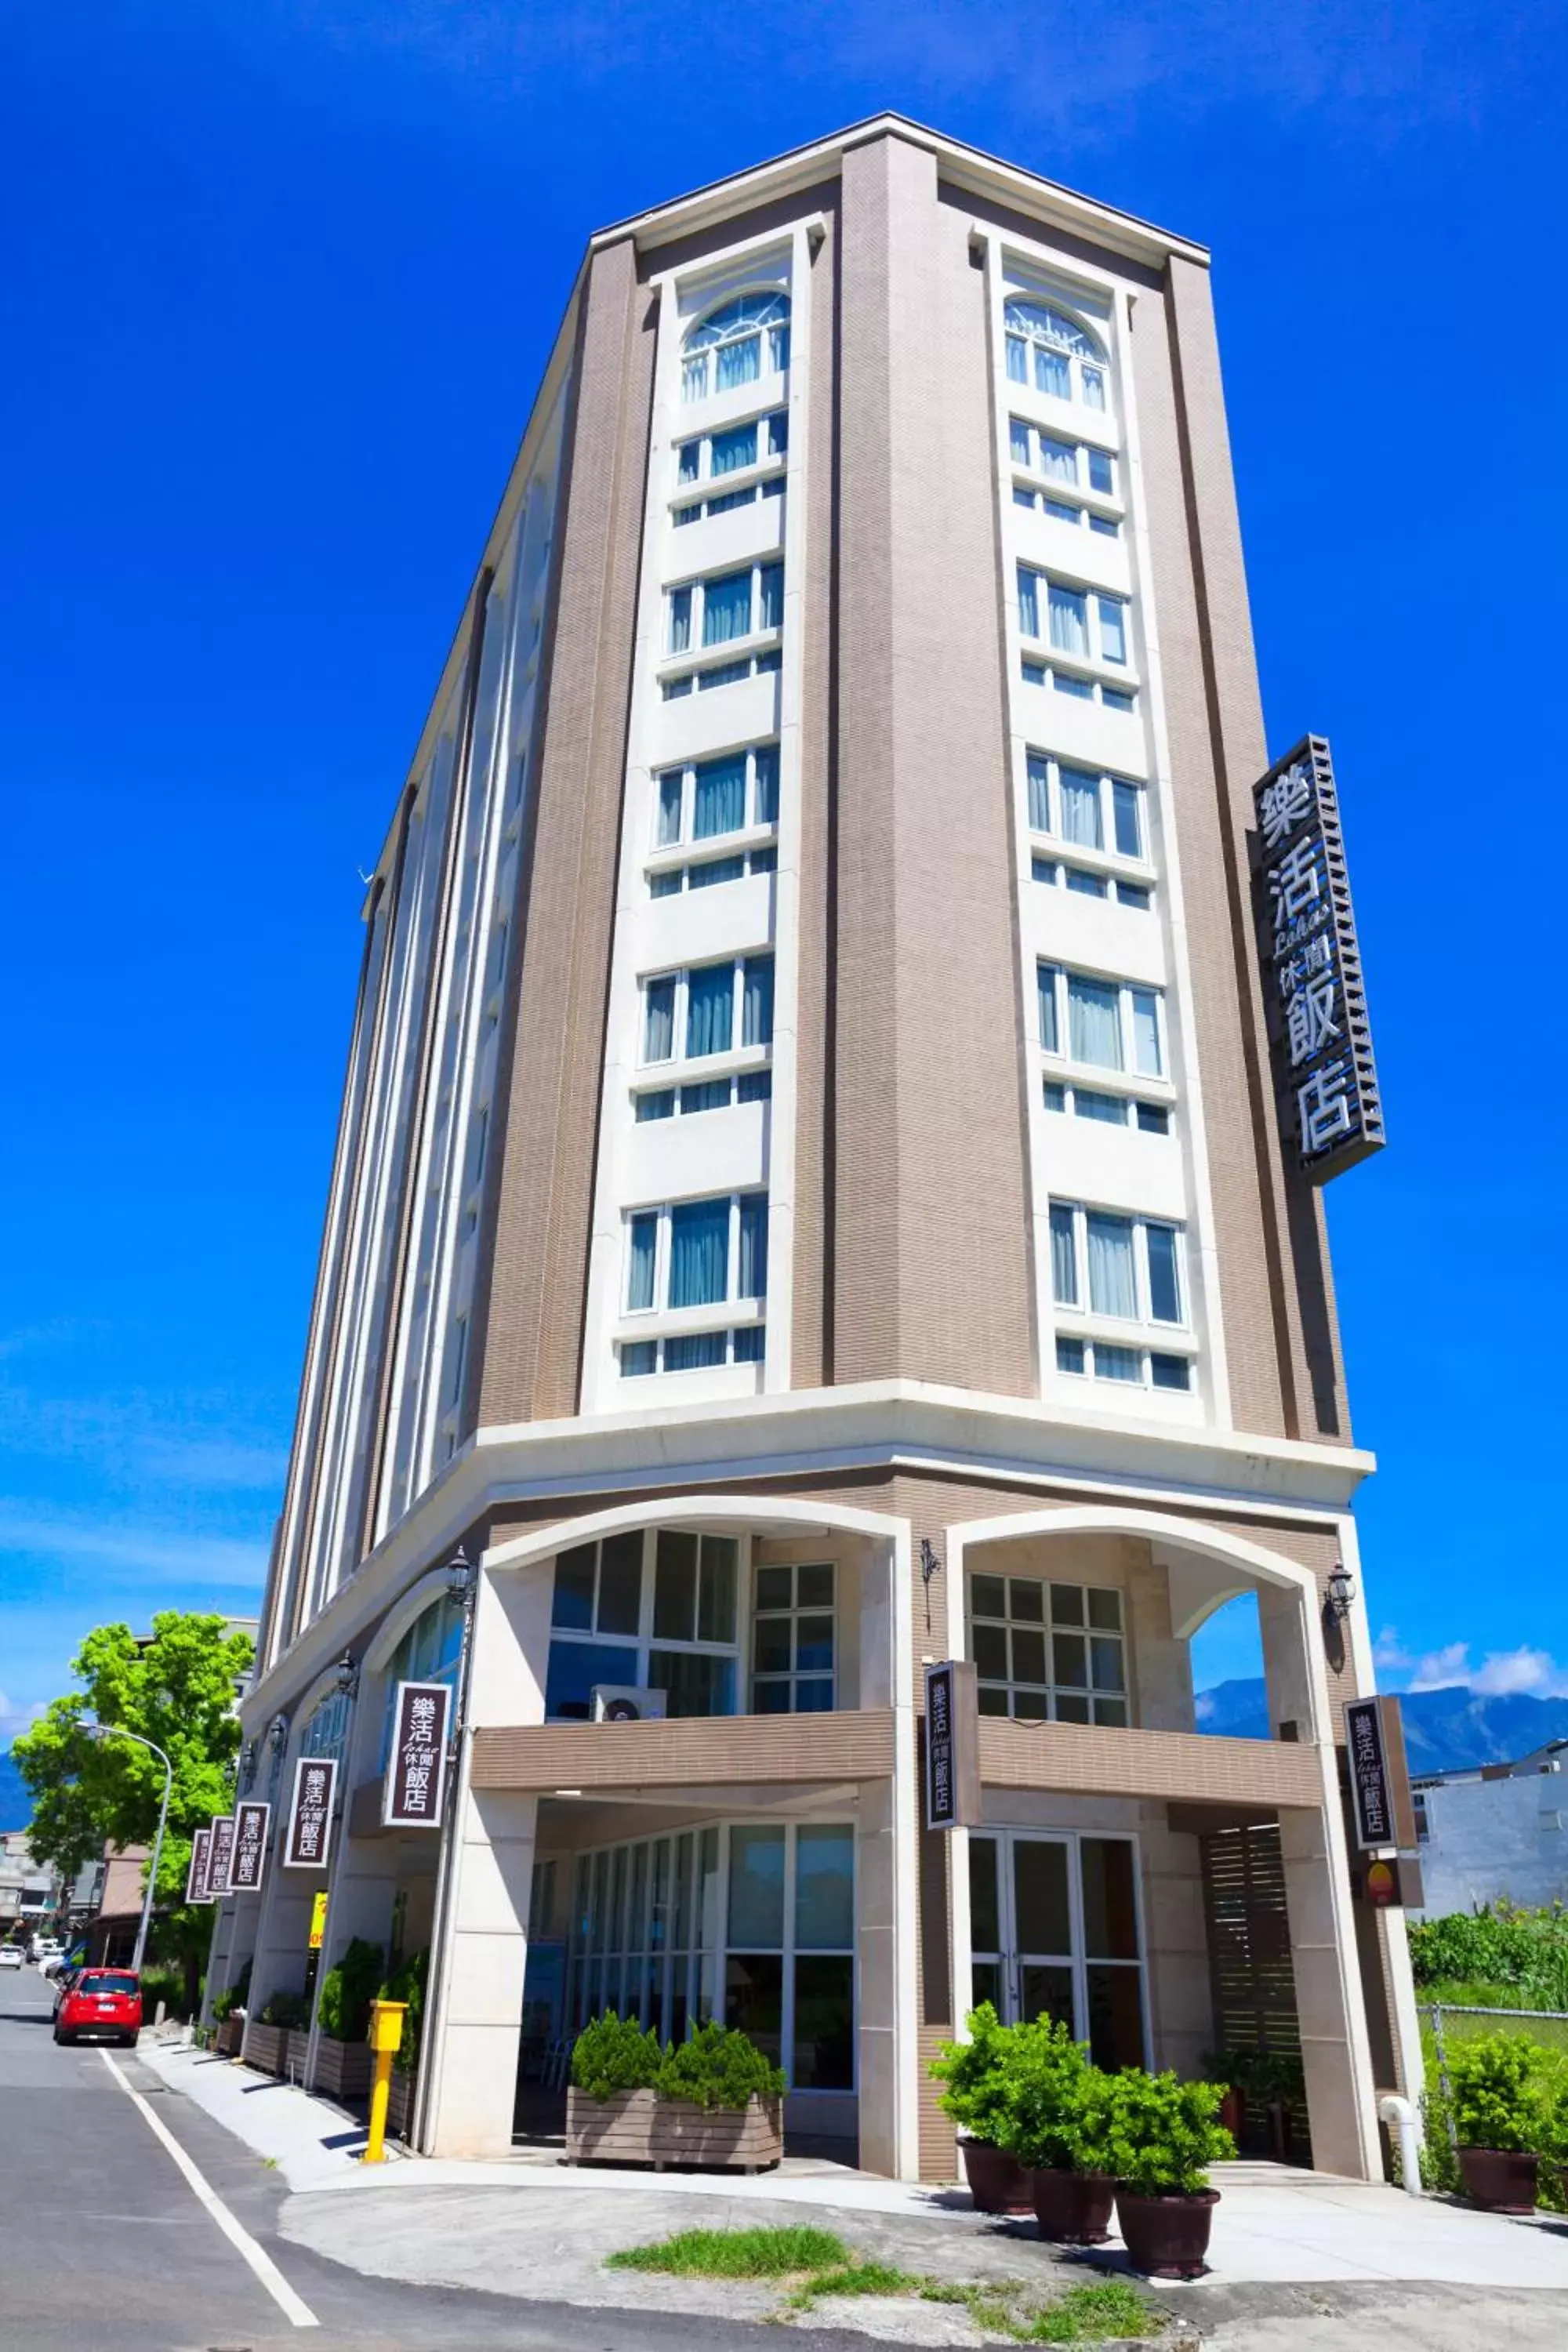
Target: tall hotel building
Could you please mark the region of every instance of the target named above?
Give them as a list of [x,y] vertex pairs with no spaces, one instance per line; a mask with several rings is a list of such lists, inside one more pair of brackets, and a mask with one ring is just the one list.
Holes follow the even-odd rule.
[[[274,1805],[265,1884],[221,1906],[213,1981],[252,1963],[249,2008],[305,1985],[312,1898],[328,1892],[322,1964],[357,1936],[429,1963],[412,2136],[429,2153],[503,2152],[548,2053],[607,2005],[672,2035],[710,2014],[745,2026],[789,2071],[788,2129],[889,2176],[950,2175],[955,2150],[927,2068],[974,2001],[1068,2018],[1103,2062],[1198,2069],[1218,2044],[1300,2049],[1313,2161],[1351,2176],[1382,2173],[1376,2099],[1419,2071],[1402,1913],[1368,1904],[1343,1793],[1345,1702],[1373,1686],[1363,1610],[1328,1581],[1357,1565],[1351,1499],[1372,1463],[1352,1445],[1319,1194],[1279,1140],[1252,911],[1248,841],[1264,739],[1204,250],[891,115],[669,203],[592,237],[375,870],[295,1439],[246,1723],[248,1794]],[[1268,1680],[1268,1739],[1197,1732],[1189,1643],[1218,1606],[1255,1595]],[[977,1667],[979,1800],[963,1828],[925,1826],[923,1669],[948,1658]],[[395,1693],[405,1679],[448,1689],[455,1740],[439,1827],[384,1826]],[[301,1757],[336,1761],[338,1810],[321,1864],[286,1867],[279,1839]]]

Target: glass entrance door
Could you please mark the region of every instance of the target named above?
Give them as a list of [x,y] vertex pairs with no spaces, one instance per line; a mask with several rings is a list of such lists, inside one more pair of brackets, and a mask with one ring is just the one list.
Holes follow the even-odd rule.
[[990,2000],[1005,2023],[1047,2017],[1068,2025],[1079,2040],[1088,2042],[1095,2063],[1110,2069],[1144,2063],[1142,1959],[1136,1891],[1136,1847],[1130,1838],[1080,1836],[1073,1832],[1008,1832],[969,1833],[973,2000]]

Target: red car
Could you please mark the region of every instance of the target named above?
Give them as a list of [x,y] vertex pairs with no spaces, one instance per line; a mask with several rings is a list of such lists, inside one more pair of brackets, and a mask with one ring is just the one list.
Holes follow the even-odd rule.
[[127,2046],[134,2046],[143,2020],[140,1978],[131,1970],[88,1967],[79,1969],[55,2009],[53,2037],[56,2043],[75,2043],[85,2035],[100,2035]]

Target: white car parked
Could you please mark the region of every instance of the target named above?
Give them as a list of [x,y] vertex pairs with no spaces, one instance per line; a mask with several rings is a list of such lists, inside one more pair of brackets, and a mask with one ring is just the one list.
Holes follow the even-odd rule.
[[21,1947],[12,1942],[0,1944],[0,1969],[20,1969],[23,1965],[23,1952]]

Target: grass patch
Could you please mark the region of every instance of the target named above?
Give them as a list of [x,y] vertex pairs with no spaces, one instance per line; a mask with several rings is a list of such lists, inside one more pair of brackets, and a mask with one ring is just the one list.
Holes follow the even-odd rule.
[[1152,2336],[1161,2331],[1165,2322],[1135,2291],[1120,2279],[1078,2285],[1037,2318],[1021,2340],[1033,2343],[1067,2344],[1103,2342],[1109,2339]]
[[830,2296],[897,2296],[910,2294],[921,2289],[921,2279],[889,2265],[873,2261],[851,2261],[842,2266],[816,2273],[790,2296],[788,2308],[808,2312],[821,2298]]
[[872,2266],[856,2265],[846,2243],[831,2231],[807,2226],[726,2230],[688,2230],[654,2243],[615,2252],[606,2257],[606,2266],[677,2275],[729,2278],[777,2279],[803,2273],[848,2272]]

